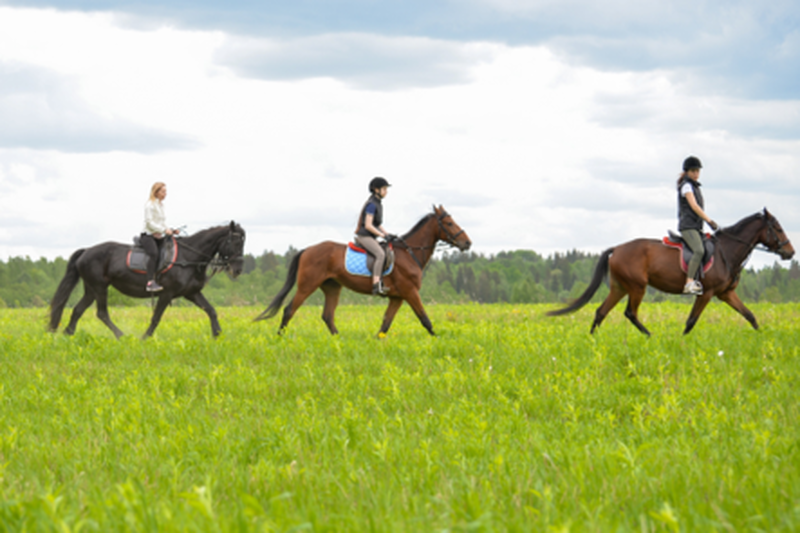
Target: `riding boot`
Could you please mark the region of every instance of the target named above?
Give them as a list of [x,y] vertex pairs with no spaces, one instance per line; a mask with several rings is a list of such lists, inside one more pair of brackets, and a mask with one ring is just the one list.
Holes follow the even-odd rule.
[[683,292],[684,294],[697,295],[703,295],[703,288],[701,283],[697,280],[692,279],[687,281],[684,287]]
[[156,292],[164,289],[155,281],[159,254],[159,241],[151,235],[143,233],[140,238],[140,242],[147,255],[146,266],[146,277],[148,280],[145,288],[147,292]]
[[384,296],[388,293],[382,282],[382,280],[377,281],[379,282],[373,284],[372,293],[373,295]]

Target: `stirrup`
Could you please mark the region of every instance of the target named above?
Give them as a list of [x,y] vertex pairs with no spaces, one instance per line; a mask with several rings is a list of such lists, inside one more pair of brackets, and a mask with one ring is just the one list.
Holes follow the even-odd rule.
[[382,282],[382,281],[377,282],[379,283],[375,283],[373,284],[372,293],[374,295],[381,296],[385,296],[388,292]]
[[146,291],[149,292],[157,292],[163,290],[163,287],[158,284],[155,280],[151,280],[147,282],[146,287]]

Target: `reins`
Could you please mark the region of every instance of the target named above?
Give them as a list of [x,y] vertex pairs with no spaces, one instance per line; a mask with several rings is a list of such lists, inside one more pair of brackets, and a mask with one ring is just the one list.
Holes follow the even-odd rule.
[[447,230],[442,222],[444,218],[451,216],[445,211],[443,209],[440,215],[432,214],[429,217],[435,216],[439,227],[446,236],[446,240],[442,241],[435,240],[433,244],[421,246],[412,246],[407,243],[403,237],[395,236],[394,241],[397,241],[402,244],[420,268],[422,271],[425,267],[413,251],[416,250],[423,251],[421,250],[436,249],[440,244],[442,248],[448,246],[458,246],[455,239],[463,233],[465,233],[463,229],[454,235],[451,235]]
[[742,259],[736,267],[735,273],[726,256],[723,246],[719,246],[720,253],[725,267],[728,272],[730,277],[735,280],[748,261],[752,253],[756,249],[776,254],[780,254],[780,249],[790,242],[788,239],[784,241],[780,241],[772,219],[765,214],[758,214],[765,220],[769,238],[776,243],[774,249],[760,243],[756,240],[752,241],[747,241],[728,231],[721,228],[714,236],[715,240],[719,241],[719,237],[726,237],[747,247],[747,251]]
[[[174,265],[178,266],[212,267],[212,272],[209,277],[209,279],[214,276],[217,272],[221,271],[230,266],[231,262],[237,259],[242,254],[235,254],[228,257],[224,256],[220,258],[220,254],[218,251],[210,254],[196,248],[184,242],[180,242],[180,246],[198,254],[208,260],[200,261],[175,261]],[[225,242],[219,248],[232,241],[234,236],[241,236],[241,234],[235,231],[229,229]]]

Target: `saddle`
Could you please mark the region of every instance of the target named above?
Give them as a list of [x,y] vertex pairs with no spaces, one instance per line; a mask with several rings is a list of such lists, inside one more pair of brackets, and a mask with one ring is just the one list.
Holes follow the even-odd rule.
[[[668,236],[664,237],[662,241],[664,245],[682,250],[682,252],[679,256],[680,260],[680,266],[683,272],[687,273],[688,264],[694,254],[680,235],[668,229]],[[714,265],[714,254],[715,246],[714,241],[708,233],[703,235],[704,252],[701,271],[703,275]]]
[[[161,274],[171,269],[177,259],[178,251],[178,243],[174,236],[164,240],[159,249],[159,256],[156,268],[156,272]],[[137,273],[146,274],[148,256],[143,247],[140,246],[140,238],[137,236],[133,238],[134,244],[128,252],[126,260],[127,267],[132,271]]]
[[[357,246],[351,242],[346,246],[345,259],[345,267],[348,273],[359,276],[371,276],[375,258],[364,249]],[[393,270],[395,255],[391,244],[385,242],[380,244],[385,251],[385,259],[383,269],[383,276],[389,275]]]

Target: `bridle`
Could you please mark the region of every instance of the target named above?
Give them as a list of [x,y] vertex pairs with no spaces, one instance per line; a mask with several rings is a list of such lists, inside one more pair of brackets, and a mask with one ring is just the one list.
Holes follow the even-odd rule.
[[455,239],[465,232],[463,229],[455,234],[451,234],[444,225],[443,220],[450,216],[443,208],[437,216],[435,212],[431,215],[435,215],[439,228],[446,237],[442,243],[438,242],[432,245],[422,246],[411,246],[400,236],[394,238],[402,244],[420,268],[424,270],[424,266],[414,252],[414,250],[421,250],[433,249],[442,244],[445,246],[450,245],[450,246],[459,247]]
[[790,243],[790,241],[787,237],[784,241],[780,241],[780,237],[776,228],[774,219],[767,217],[767,224],[768,238],[772,239],[773,242],[777,243],[773,249],[766,247],[764,249],[770,252],[775,253],[779,253],[781,249]]
[[451,216],[442,208],[441,214],[437,216],[437,222],[441,230],[446,235],[447,239],[445,239],[446,244],[453,246],[458,247],[458,245],[455,239],[466,232],[462,229],[454,235],[450,234],[443,223],[443,219]]
[[[210,263],[216,266],[222,266],[226,267],[230,265],[231,262],[238,260],[243,257],[243,253],[235,252],[230,255],[222,254],[224,253],[217,252],[217,253]],[[226,249],[226,245],[233,249],[234,248],[233,241],[235,237],[239,241],[243,241],[244,237],[242,233],[231,229],[228,234],[224,243],[219,249]]]
[[[748,249],[744,259],[739,266],[739,272],[747,262],[753,251],[757,249],[780,255],[780,250],[785,246],[790,243],[789,239],[781,241],[777,230],[775,226],[775,220],[765,213],[758,214],[765,219],[767,228],[767,240],[768,244],[760,246],[759,242],[749,242],[744,240],[733,234],[722,229],[718,230],[718,233],[723,235],[732,240],[745,245]],[[726,268],[734,278],[739,275],[733,276],[734,272],[731,268],[723,248],[719,246],[720,253]]]
[[789,239],[781,241],[775,225],[775,220],[767,215],[759,213],[759,215],[765,218],[767,229],[767,240],[768,244],[759,246],[761,244],[757,242],[754,243],[746,241],[722,229],[718,230],[720,234],[724,233],[725,236],[733,240],[749,247],[748,256],[755,249],[777,254],[779,254],[781,249],[785,246],[790,243]]
[[217,248],[217,252],[210,254],[196,248],[184,242],[179,245],[198,254],[208,260],[196,261],[176,261],[174,265],[182,266],[211,267],[212,271],[211,276],[230,267],[231,263],[238,260],[243,257],[243,253],[235,252],[229,255],[218,251],[221,250],[234,249],[233,241],[235,237],[239,240],[243,240],[243,233],[229,228],[228,234],[221,246]]

